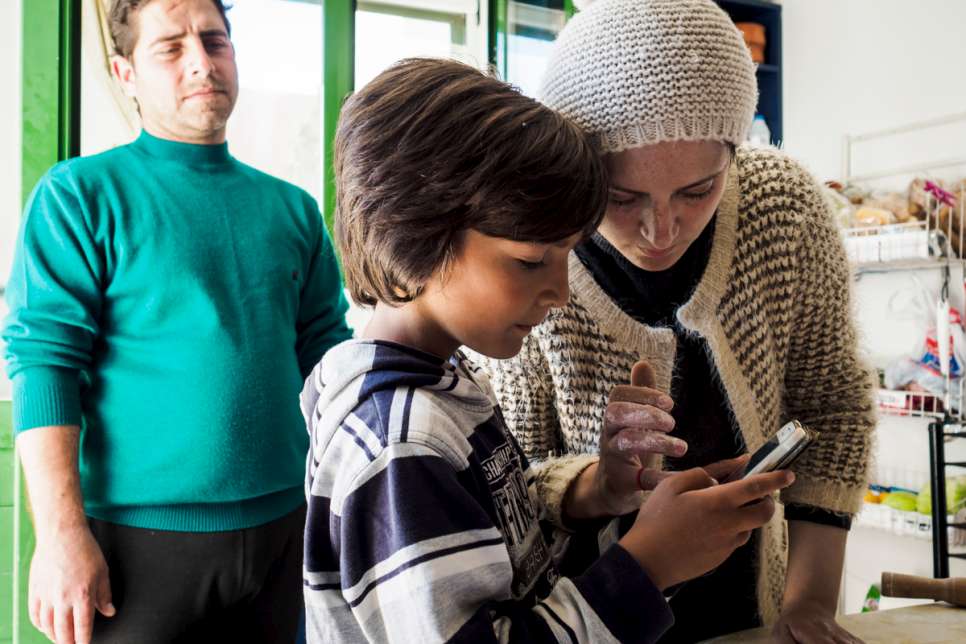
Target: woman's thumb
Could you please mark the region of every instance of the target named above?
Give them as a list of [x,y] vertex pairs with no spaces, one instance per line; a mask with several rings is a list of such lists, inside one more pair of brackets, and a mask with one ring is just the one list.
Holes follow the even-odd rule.
[[638,387],[655,388],[656,382],[655,372],[647,362],[642,360],[637,362],[633,367],[631,371],[631,380],[630,385]]

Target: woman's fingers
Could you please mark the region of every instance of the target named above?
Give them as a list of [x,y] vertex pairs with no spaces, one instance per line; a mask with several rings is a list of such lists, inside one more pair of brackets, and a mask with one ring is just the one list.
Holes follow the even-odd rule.
[[661,454],[674,457],[681,457],[687,452],[688,446],[686,442],[678,438],[672,437],[662,431],[642,431],[635,429],[621,429],[614,437],[613,444],[618,450],[628,455]]
[[628,402],[612,402],[607,406],[605,414],[605,431],[614,434],[625,428],[642,430],[671,432],[675,425],[674,418],[668,413],[656,407]]
[[674,405],[673,400],[666,394],[652,388],[640,387],[628,385],[617,385],[611,391],[609,398],[609,404],[621,402],[627,402],[653,406],[666,411],[670,411]]

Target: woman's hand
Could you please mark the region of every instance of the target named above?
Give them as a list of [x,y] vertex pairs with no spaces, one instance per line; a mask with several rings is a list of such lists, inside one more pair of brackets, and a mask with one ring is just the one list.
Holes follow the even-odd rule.
[[820,603],[805,600],[784,607],[780,618],[772,630],[772,641],[778,644],[862,644],[862,640],[849,633],[835,622],[834,615],[825,610]]
[[850,634],[834,621],[848,532],[840,528],[791,519],[788,523],[789,541],[788,566],[782,612],[779,620],[772,630],[772,640],[779,644],[824,644],[861,643],[861,640]]
[[669,396],[655,389],[654,372],[646,362],[641,361],[634,365],[631,374],[630,385],[618,385],[611,393],[605,415],[605,421],[599,444],[600,461],[595,473],[597,489],[606,514],[619,515],[636,510],[642,502],[642,491],[652,489],[669,474],[658,469],[660,454],[680,458],[687,450],[686,442],[668,435],[676,424],[670,413],[674,403]]

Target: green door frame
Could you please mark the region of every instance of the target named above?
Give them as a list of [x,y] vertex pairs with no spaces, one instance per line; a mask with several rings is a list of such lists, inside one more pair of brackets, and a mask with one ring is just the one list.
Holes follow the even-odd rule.
[[[21,178],[22,196],[25,201],[40,178],[55,163],[78,155],[80,150],[80,84],[81,0],[22,0],[22,163]],[[19,459],[15,457],[13,478],[14,498],[13,554],[14,558],[12,624],[14,644],[43,644],[47,639],[30,624],[26,599],[30,560],[35,542],[20,470]]]
[[508,25],[508,0],[488,0],[489,4],[487,34],[489,64],[493,66],[500,78],[507,79]]
[[336,130],[341,107],[345,99],[354,90],[354,53],[356,0],[322,0],[323,68],[322,134],[323,202],[322,206],[325,223],[331,234],[335,212],[335,185],[333,155]]

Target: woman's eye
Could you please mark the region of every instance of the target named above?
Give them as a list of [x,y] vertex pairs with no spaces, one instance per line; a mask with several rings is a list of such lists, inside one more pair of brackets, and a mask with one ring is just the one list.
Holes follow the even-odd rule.
[[689,200],[698,201],[705,198],[710,195],[714,188],[714,184],[713,182],[705,188],[703,188],[700,190],[682,193],[683,197]]
[[521,259],[517,259],[518,263],[526,270],[535,270],[544,266],[544,262],[540,261],[534,262]]
[[624,198],[622,199],[612,195],[609,199],[610,203],[611,203],[618,207],[623,207],[631,205],[636,200],[633,197],[629,198]]

